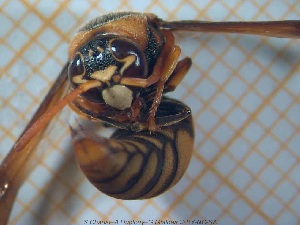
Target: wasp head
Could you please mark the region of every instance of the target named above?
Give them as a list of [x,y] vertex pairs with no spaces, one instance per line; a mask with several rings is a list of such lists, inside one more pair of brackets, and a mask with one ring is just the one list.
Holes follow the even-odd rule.
[[140,46],[128,38],[124,37],[119,37],[115,35],[98,35],[81,46],[71,61],[68,72],[70,81],[73,87],[76,88],[77,86],[90,80],[98,80],[103,84],[100,88],[95,88],[82,95],[91,102],[104,103],[115,108],[122,110],[131,106],[134,92],[133,88],[120,84],[121,79],[125,77],[146,78],[148,74],[148,64],[144,53]]

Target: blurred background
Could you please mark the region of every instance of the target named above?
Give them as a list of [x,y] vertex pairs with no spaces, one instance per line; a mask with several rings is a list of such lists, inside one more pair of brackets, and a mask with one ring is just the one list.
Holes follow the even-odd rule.
[[[192,224],[192,220],[216,220],[218,224],[299,224],[300,220],[300,167],[299,163],[300,159],[300,73],[299,69],[300,55],[300,40],[265,38],[255,36],[176,32],[176,42],[182,49],[182,57],[188,56],[193,59],[193,66],[184,80],[170,96],[180,99],[192,108],[196,132],[194,152],[188,170],[182,180],[172,189],[159,197],[142,201],[129,201],[115,200],[99,192],[87,181],[76,164],[70,144],[69,123],[72,114],[68,106],[54,120],[38,150],[42,154],[34,159],[35,169],[20,191],[14,206],[10,222],[14,224],[84,224],[88,221],[142,220],[151,224],[157,220],[173,220],[183,224]],[[77,0],[73,1],[43,0],[20,1],[16,0],[0,0],[0,161],[4,158],[28,122],[67,60],[68,43],[80,26],[92,18],[111,12],[122,11],[151,12],[166,20],[203,20],[226,21],[300,19],[300,2],[296,0],[203,1],[189,0],[122,1],[112,0]]]

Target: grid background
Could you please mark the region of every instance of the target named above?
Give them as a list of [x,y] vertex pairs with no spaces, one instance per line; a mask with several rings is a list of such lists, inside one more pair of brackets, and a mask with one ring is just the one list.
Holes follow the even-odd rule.
[[[249,36],[176,32],[176,42],[183,48],[182,56],[190,56],[193,60],[193,66],[188,75],[172,96],[180,99],[193,108],[196,134],[194,151],[188,171],[178,185],[160,197],[144,201],[127,201],[115,200],[100,193],[89,184],[76,165],[70,146],[68,123],[71,113],[68,107],[57,117],[43,141],[39,150],[44,157],[35,158],[36,168],[21,189],[11,215],[11,224],[83,224],[84,220],[113,221],[117,219],[146,221],[160,219],[176,220],[183,223],[188,219],[210,219],[217,220],[219,224],[300,224],[300,163],[300,137],[299,133],[300,121],[300,75],[299,71],[300,51],[299,40],[268,38]],[[55,79],[67,58],[68,43],[79,26],[93,17],[114,11],[130,10],[144,12],[152,12],[167,20],[195,19],[208,20],[267,20],[300,19],[300,4],[298,0],[201,1],[192,0],[130,1],[104,0],[100,1],[84,0],[79,1],[37,0],[20,1],[16,0],[0,0],[0,156],[2,160],[28,122]]]

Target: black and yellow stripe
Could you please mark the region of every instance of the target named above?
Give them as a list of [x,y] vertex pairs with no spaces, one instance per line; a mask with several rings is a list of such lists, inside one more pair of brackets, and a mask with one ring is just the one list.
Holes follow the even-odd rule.
[[191,115],[185,119],[172,125],[164,127],[159,130],[154,132],[146,131],[136,132],[120,129],[117,130],[109,139],[89,134],[83,130],[75,131],[73,137],[73,143],[77,159],[83,172],[94,186],[104,193],[110,196],[121,199],[144,199],[153,197],[162,193],[174,185],[180,180],[187,168],[192,154],[194,133]]

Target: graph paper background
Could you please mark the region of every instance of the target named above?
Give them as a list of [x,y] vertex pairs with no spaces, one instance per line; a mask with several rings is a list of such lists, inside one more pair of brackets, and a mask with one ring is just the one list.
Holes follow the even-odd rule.
[[[68,122],[71,110],[67,108],[57,117],[44,139],[39,150],[44,157],[35,158],[36,168],[21,189],[12,212],[10,224],[84,224],[86,220],[109,221],[122,220],[177,220],[180,224],[189,219],[201,220],[206,219],[217,220],[219,224],[300,224],[300,129],[300,73],[299,69],[300,55],[300,40],[265,38],[250,36],[177,32],[175,41],[183,48],[182,56],[190,56],[193,60],[193,66],[188,75],[172,96],[180,99],[192,107],[195,123],[195,148],[188,171],[178,185],[160,197],[144,201],[126,201],[116,200],[99,193],[85,178],[77,167],[70,145]],[[197,19],[202,20],[276,20],[300,18],[300,4],[298,0],[204,1],[189,0],[125,1],[108,0],[104,1],[86,1],[31,0],[25,1],[9,0],[0,0],[0,159],[4,158],[46,94],[67,58],[68,43],[79,26],[93,17],[114,11],[130,10],[144,12],[152,12],[167,20]]]

